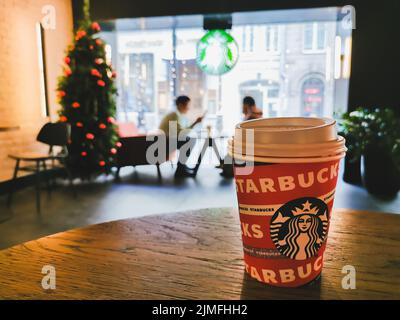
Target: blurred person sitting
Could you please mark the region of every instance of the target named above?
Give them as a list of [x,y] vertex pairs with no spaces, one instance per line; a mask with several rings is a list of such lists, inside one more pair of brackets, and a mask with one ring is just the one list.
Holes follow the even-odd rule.
[[164,116],[160,124],[159,129],[164,132],[169,142],[172,139],[176,139],[177,147],[180,150],[177,168],[175,175],[176,177],[191,176],[191,177],[195,176],[194,170],[186,166],[186,163],[188,159],[196,141],[195,139],[191,139],[188,135],[195,126],[203,121],[203,117],[198,117],[191,125],[186,115],[190,109],[191,103],[191,99],[186,96],[179,96],[176,100],[176,110]]
[[[262,118],[263,114],[262,110],[257,107],[255,101],[252,97],[248,96],[247,96],[243,99],[243,103],[242,112],[244,116],[243,119],[244,121],[257,119]],[[234,176],[233,167],[233,160],[231,156],[227,155],[226,156],[222,165],[218,166],[222,169],[221,175],[227,178],[230,178]]]
[[263,111],[259,108],[256,105],[255,101],[252,97],[248,96],[246,96],[243,100],[243,107],[242,111],[244,115],[244,119],[245,121],[249,120],[258,119],[263,117]]

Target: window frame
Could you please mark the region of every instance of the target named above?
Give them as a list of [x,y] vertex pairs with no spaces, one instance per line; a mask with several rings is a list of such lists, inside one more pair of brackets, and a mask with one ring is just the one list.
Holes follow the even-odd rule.
[[[327,42],[327,30],[326,25],[322,22],[313,22],[311,23],[307,23],[303,25],[303,29],[302,33],[303,37],[302,48],[302,52],[305,54],[321,54],[326,52]],[[305,47],[306,35],[306,27],[310,25],[312,25],[312,44],[311,49],[306,49]],[[322,25],[323,26],[324,38],[324,42],[323,49],[319,49],[318,46],[318,34],[319,32],[318,27]]]
[[247,26],[243,26],[242,33],[242,53],[246,54],[250,54],[256,52],[254,35],[255,31],[255,29],[253,25],[245,25]]
[[[265,35],[264,33],[265,39],[265,47],[264,49],[267,54],[272,55],[280,55],[281,53],[282,36],[281,27],[277,25],[270,24],[265,26]],[[271,43],[272,43],[276,42],[275,41],[275,34],[277,38],[277,46],[276,50],[270,50],[267,46],[267,41],[268,33],[270,33],[270,35],[274,35],[271,39]]]

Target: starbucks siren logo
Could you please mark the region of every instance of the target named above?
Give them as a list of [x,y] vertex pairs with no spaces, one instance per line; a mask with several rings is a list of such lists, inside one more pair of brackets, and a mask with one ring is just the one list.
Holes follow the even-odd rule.
[[232,36],[224,30],[215,29],[217,30],[210,30],[199,42],[197,48],[197,63],[200,69],[206,73],[212,75],[222,75],[233,69],[237,62],[239,57],[239,51],[238,44]]
[[277,210],[271,220],[270,231],[272,240],[281,254],[292,259],[299,260],[304,260],[316,255],[319,249],[325,240],[327,233],[329,218],[328,206],[320,199],[307,197],[290,201]]

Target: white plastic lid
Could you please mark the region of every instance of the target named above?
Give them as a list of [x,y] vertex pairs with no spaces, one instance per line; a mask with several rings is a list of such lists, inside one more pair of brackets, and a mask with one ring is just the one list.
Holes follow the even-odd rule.
[[260,119],[243,122],[237,125],[235,131],[235,137],[229,143],[229,151],[233,156],[278,158],[282,161],[282,158],[310,158],[314,157],[318,158],[335,156],[344,154],[347,150],[344,138],[337,135],[336,124],[336,120],[325,118],[313,118],[291,117],[289,118],[280,118]]

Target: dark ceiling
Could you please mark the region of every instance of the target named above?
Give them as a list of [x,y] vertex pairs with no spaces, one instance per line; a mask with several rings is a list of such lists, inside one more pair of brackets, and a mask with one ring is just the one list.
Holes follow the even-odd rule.
[[270,10],[281,9],[338,6],[364,2],[368,2],[368,0],[267,0],[196,0],[192,1],[174,0],[165,1],[155,0],[140,1],[128,0],[91,0],[91,15],[94,20],[101,20],[121,18],[177,15],[190,14],[227,13],[245,11]]

